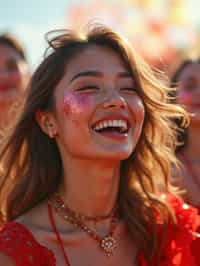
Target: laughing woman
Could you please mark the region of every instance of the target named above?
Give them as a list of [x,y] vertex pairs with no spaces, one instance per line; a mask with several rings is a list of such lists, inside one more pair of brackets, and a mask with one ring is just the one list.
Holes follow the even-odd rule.
[[[187,116],[181,107],[168,103],[169,89],[157,79],[150,68],[142,61],[131,47],[116,33],[104,26],[94,25],[85,35],[70,31],[60,31],[57,36],[48,40],[49,48],[45,58],[34,74],[30,83],[29,93],[19,114],[19,118],[11,135],[5,137],[5,143],[0,156],[2,166],[0,194],[1,210],[5,223],[0,232],[0,264],[6,266],[62,266],[66,265],[77,266],[112,266],[116,265],[133,266],[155,265],[172,266],[195,265],[193,257],[190,252],[190,246],[195,236],[194,232],[198,222],[197,210],[185,204],[178,198],[168,193],[167,181],[171,164],[176,162],[173,151],[175,138],[170,122],[172,117],[183,117],[186,125],[188,121]],[[160,195],[155,187],[162,179],[166,186],[166,195]]]

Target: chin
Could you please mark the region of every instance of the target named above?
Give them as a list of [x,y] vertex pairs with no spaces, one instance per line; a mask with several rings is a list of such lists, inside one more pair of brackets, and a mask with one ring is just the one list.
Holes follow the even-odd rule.
[[116,151],[112,153],[113,152],[110,152],[106,154],[105,153],[105,158],[109,160],[113,160],[120,161],[128,159],[131,155],[133,151],[132,150],[130,151]]

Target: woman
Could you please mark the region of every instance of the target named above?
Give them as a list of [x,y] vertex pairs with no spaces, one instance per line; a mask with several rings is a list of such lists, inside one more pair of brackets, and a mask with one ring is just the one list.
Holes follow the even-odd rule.
[[182,131],[179,136],[180,140],[180,146],[178,146],[177,153],[180,160],[183,166],[181,176],[183,177],[180,179],[176,178],[172,179],[172,182],[177,183],[181,188],[185,189],[185,200],[196,207],[200,209],[200,200],[199,196],[200,190],[200,180],[199,176],[200,172],[200,146],[199,142],[200,126],[200,60],[188,60],[183,61],[175,73],[172,79],[173,85],[177,85],[177,102],[185,106],[188,111],[191,115],[191,119],[190,126],[186,131]]
[[196,210],[183,203],[179,198],[158,193],[156,188],[158,180],[164,180],[166,187],[171,163],[177,162],[173,153],[175,137],[170,122],[172,117],[183,117],[186,125],[188,121],[187,116],[181,107],[168,103],[167,93],[170,89],[157,79],[151,70],[138,56],[124,39],[107,27],[94,25],[85,35],[70,31],[61,31],[59,35],[48,41],[52,52],[47,55],[32,77],[27,97],[17,124],[12,133],[6,140],[0,156],[2,167],[0,197],[2,215],[6,223],[0,234],[0,264],[5,266],[18,265],[49,265],[53,266],[74,265],[124,265],[128,266],[161,265],[195,265],[194,259],[190,251],[190,247],[198,220]]
[[13,116],[14,114],[12,110],[13,105],[20,100],[23,96],[24,92],[29,76],[28,66],[24,50],[18,40],[8,34],[1,34],[0,37],[0,129],[3,130],[9,123],[13,121]]
[[[174,74],[172,78],[172,83],[177,86],[177,102],[185,106],[185,107],[191,115],[190,124],[189,128],[187,130],[183,130],[179,132],[179,142],[180,144],[177,148],[177,155],[182,165],[181,171],[175,171],[172,177],[171,182],[175,185],[179,187],[183,192],[183,197],[185,201],[197,208],[200,214],[200,201],[199,197],[200,189],[200,158],[200,146],[199,142],[200,126],[200,60],[198,59],[194,60],[188,59],[182,62]],[[192,252],[197,254],[200,246],[200,238],[197,238],[192,244]],[[196,255],[197,265],[200,265],[200,257]],[[197,231],[200,233],[200,226]]]

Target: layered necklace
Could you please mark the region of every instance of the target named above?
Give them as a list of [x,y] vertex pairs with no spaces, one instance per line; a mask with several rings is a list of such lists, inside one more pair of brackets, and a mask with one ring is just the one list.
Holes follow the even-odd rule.
[[[101,216],[96,216],[94,217],[83,215],[74,211],[67,206],[63,201],[61,197],[58,193],[55,193],[49,198],[48,203],[49,212],[52,206],[56,212],[62,218],[67,222],[71,224],[75,227],[80,229],[85,232],[89,236],[98,243],[100,248],[104,253],[108,257],[112,255],[117,246],[116,240],[113,236],[119,220],[117,208],[113,209],[111,213],[107,215]],[[109,231],[107,235],[103,237],[100,236],[97,232],[86,225],[87,220],[88,221],[92,221],[96,222],[101,221],[107,219],[111,219],[111,221]],[[52,213],[50,213],[50,218],[53,219]],[[59,236],[58,240],[61,241],[60,236]],[[58,234],[58,231],[54,233]]]

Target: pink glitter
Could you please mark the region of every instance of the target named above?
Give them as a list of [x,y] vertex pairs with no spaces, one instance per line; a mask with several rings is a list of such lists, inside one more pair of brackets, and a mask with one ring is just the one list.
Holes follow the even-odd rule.
[[64,110],[66,114],[70,114],[68,113],[75,114],[79,114],[83,112],[84,112],[85,108],[90,104],[91,100],[89,95],[83,94],[85,95],[76,94],[72,92],[73,93],[66,93],[66,95],[64,97]]

